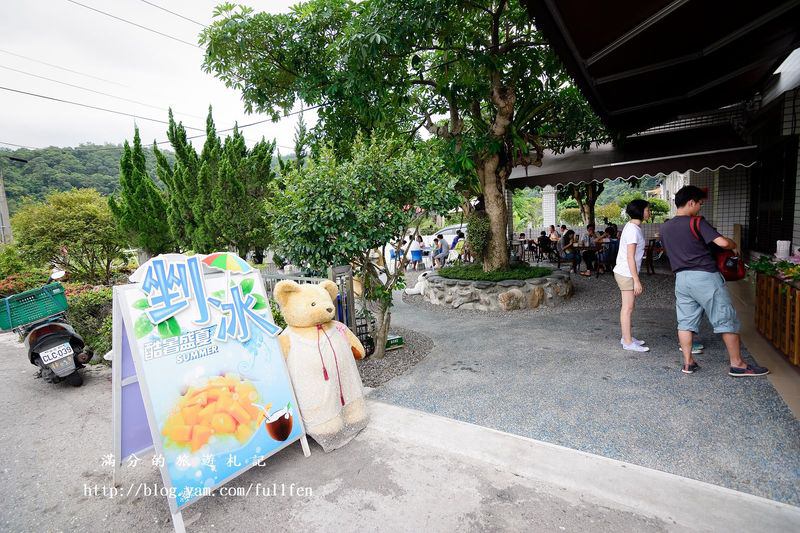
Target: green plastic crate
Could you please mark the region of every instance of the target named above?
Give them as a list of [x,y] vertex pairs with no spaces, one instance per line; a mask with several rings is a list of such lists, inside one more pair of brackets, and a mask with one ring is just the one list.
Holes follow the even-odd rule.
[[20,326],[33,323],[43,319],[66,311],[68,307],[64,287],[59,283],[52,283],[45,286],[7,297],[0,300],[0,330],[10,330]]

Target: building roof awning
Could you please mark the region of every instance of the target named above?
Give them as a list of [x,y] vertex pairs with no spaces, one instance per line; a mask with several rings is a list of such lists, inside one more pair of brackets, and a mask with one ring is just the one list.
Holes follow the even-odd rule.
[[585,152],[580,149],[569,150],[562,154],[545,151],[542,167],[514,167],[508,182],[508,189],[540,186],[620,179],[630,179],[674,172],[728,169],[738,166],[747,167],[753,166],[757,160],[757,146],[744,144],[728,125],[630,137],[620,146],[603,144]]
[[612,0],[601,2],[588,2],[584,0],[522,0],[535,20],[537,27],[549,41],[592,106],[607,126],[625,133],[637,132],[687,113],[716,108],[751,98],[765,83],[781,63],[800,43],[800,0],[763,0],[748,2],[723,2],[676,0]]

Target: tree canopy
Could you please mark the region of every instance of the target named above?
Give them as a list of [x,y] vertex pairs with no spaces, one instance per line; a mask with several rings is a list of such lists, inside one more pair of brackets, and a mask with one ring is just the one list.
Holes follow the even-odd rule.
[[243,136],[237,127],[223,142],[217,134],[210,107],[206,122],[206,136],[202,151],[198,154],[188,138],[183,123],[176,123],[170,111],[168,137],[175,154],[175,164],[171,164],[164,154],[154,145],[158,178],[165,184],[166,204],[166,217],[172,237],[181,249],[207,253],[229,246],[236,248],[243,258],[252,250],[262,257],[261,252],[270,244],[270,233],[264,205],[270,191],[269,184],[276,177],[272,162],[276,143],[262,140],[248,150]]
[[138,128],[135,128],[133,147],[125,140],[120,166],[120,193],[118,197],[109,197],[109,206],[122,231],[133,245],[137,246],[151,256],[174,251],[176,247],[168,226],[165,194],[154,182],[147,170],[145,154],[141,142]]
[[448,150],[446,160],[453,173],[463,176],[461,186],[481,190],[491,224],[490,250],[483,267],[489,270],[507,266],[505,184],[514,165],[539,165],[545,147],[558,151],[575,146],[587,146],[605,136],[604,130],[548,45],[544,42],[520,2],[503,0],[309,0],[282,14],[255,13],[251,8],[224,4],[215,9],[216,20],[200,36],[206,48],[205,68],[241,92],[247,109],[279,116],[299,103],[320,107],[316,134],[331,142],[338,154],[347,154],[357,133],[378,131],[412,136],[422,128],[446,143]]
[[[283,177],[281,193],[273,196],[273,227],[276,249],[295,264],[305,265],[314,270],[323,271],[330,265],[352,264],[363,282],[364,297],[379,304],[378,357],[382,353],[388,331],[392,289],[399,288],[405,270],[403,261],[406,251],[400,243],[428,212],[446,212],[458,206],[459,198],[453,189],[455,178],[447,172],[435,149],[428,145],[409,147],[403,139],[374,137],[367,141],[357,137],[350,158],[339,158],[331,147],[323,146],[317,158],[310,160],[305,166],[296,168]],[[382,257],[386,256],[387,246],[395,246],[395,265],[387,267],[372,257],[376,248]]]
[[22,255],[36,264],[50,264],[67,271],[84,281],[108,283],[112,274],[112,266],[115,261],[125,259],[123,252],[126,247],[126,242],[112,216],[107,200],[96,191],[89,189],[78,189],[69,191],[50,193],[44,202],[28,203],[11,218],[18,247]]

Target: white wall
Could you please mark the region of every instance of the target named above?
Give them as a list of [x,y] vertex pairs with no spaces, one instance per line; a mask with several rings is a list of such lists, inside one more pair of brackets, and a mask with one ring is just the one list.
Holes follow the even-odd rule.
[[[783,135],[791,135],[800,134],[800,88],[797,88],[792,91],[787,91],[784,96],[784,108],[782,130]],[[794,224],[792,242],[792,251],[800,247],[800,146],[799,144],[797,167],[795,193],[795,203]]]

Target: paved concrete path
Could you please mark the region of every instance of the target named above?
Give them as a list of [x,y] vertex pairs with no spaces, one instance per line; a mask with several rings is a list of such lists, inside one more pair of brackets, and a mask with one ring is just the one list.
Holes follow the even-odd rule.
[[690,376],[681,373],[670,275],[644,276],[645,294],[635,315],[635,335],[648,341],[653,351],[642,355],[621,350],[618,325],[619,293],[611,276],[575,280],[577,291],[571,303],[554,311],[523,311],[489,316],[475,311],[448,312],[427,306],[409,305],[396,296],[393,325],[418,330],[435,339],[433,352],[409,372],[383,385],[373,393],[376,399],[676,474],[800,506],[800,425],[766,378],[733,379],[727,375],[727,356],[720,339],[707,330],[701,334],[707,352],[697,358],[703,369]]
[[[326,455],[314,444],[311,458],[304,458],[297,443],[225,486],[251,494],[206,497],[184,511],[189,532],[226,531],[258,532],[287,530],[359,532],[448,531],[753,531],[788,532],[800,529],[800,509],[787,505],[497,431],[370,400],[371,425],[343,449]],[[0,531],[172,531],[166,497],[144,493],[162,484],[159,474],[147,461],[133,468],[124,467],[120,477],[122,495],[112,498],[102,495],[111,488],[111,470],[100,465],[102,456],[111,451],[110,371],[104,368],[92,367],[82,388],[46,384],[32,378],[33,370],[12,337],[3,334],[0,338],[4,392],[0,397],[0,448],[2,452],[0,511]]]

